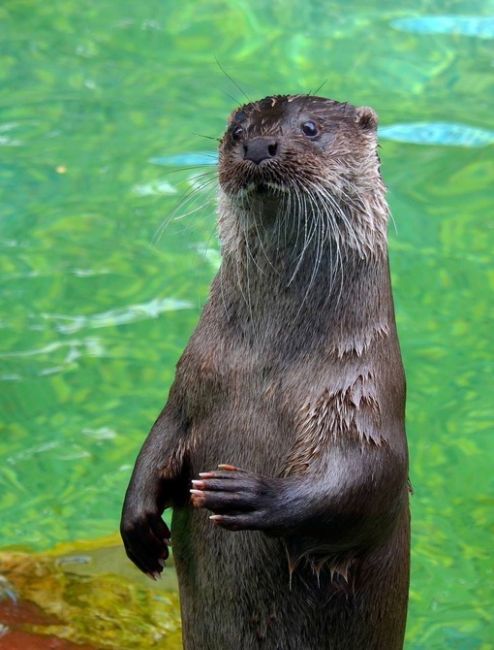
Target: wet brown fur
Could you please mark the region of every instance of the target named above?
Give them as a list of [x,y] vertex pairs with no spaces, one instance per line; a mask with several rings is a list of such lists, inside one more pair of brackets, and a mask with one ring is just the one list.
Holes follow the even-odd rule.
[[[399,650],[403,645],[408,590],[409,530],[406,440],[404,426],[405,384],[395,324],[387,258],[386,235],[388,212],[377,154],[375,113],[371,110],[311,96],[275,96],[241,107],[233,113],[220,147],[219,225],[223,262],[198,326],[179,363],[169,399],[139,455],[123,508],[122,533],[130,557],[147,573],[159,572],[160,536],[167,535],[158,520],[164,508],[173,504],[173,543],[181,594],[184,646],[187,650],[360,650]],[[273,138],[278,148],[277,155],[257,166],[244,158],[244,144],[254,138]],[[310,141],[299,129],[304,120],[314,120],[322,135]],[[196,483],[200,489],[189,499],[190,482],[201,472],[211,472]],[[235,141],[231,130],[240,124],[243,138]],[[221,462],[242,468],[217,469]],[[215,526],[207,515],[219,513]]]

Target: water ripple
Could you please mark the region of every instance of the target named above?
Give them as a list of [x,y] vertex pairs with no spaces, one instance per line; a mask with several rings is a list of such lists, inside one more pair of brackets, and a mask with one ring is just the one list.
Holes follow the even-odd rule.
[[132,194],[142,197],[161,195],[172,195],[177,193],[177,189],[172,184],[165,180],[156,180],[148,183],[135,185],[132,189]]
[[155,318],[164,312],[181,310],[186,309],[191,309],[195,306],[189,301],[178,300],[171,298],[156,298],[146,303],[137,304],[122,308],[114,309],[88,316],[83,315],[75,316],[60,314],[44,313],[40,315],[45,319],[55,321],[56,330],[64,334],[71,334],[86,328],[94,329],[108,327],[143,320],[149,318]]
[[15,147],[23,145],[20,140],[13,138],[9,135],[5,134],[16,128],[19,125],[16,123],[5,123],[0,125],[0,146]]
[[[63,348],[69,348],[66,356],[64,360],[64,365],[72,363],[82,356],[81,349],[90,356],[99,357],[104,356],[104,349],[99,339],[95,338],[86,338],[82,340],[73,339],[62,341],[54,341],[41,347],[24,350],[16,350],[0,353],[0,358],[19,358],[49,355]],[[41,374],[52,374],[52,372],[57,372],[62,368],[59,367],[55,368],[42,369]],[[12,380],[21,378],[16,375],[2,375],[3,380]]]

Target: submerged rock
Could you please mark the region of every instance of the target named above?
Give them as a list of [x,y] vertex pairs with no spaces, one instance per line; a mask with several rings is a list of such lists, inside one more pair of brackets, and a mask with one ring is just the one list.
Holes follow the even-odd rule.
[[93,650],[114,649],[125,650],[145,649],[178,650],[182,647],[178,593],[161,585],[141,580],[136,573],[136,579],[130,579],[124,574],[114,573],[123,555],[121,548],[106,549],[103,557],[115,559],[103,563],[96,558],[95,565],[65,561],[64,556],[34,555],[23,553],[0,553],[0,570],[3,583],[9,585],[9,592],[14,598],[3,592],[0,598],[0,650]]

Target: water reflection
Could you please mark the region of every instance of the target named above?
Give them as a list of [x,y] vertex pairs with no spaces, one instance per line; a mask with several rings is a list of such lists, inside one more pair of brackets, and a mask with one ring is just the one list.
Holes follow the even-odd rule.
[[426,15],[422,16],[395,19],[391,22],[392,26],[398,29],[423,34],[454,34],[485,39],[490,39],[494,38],[494,17],[490,16],[454,15]]

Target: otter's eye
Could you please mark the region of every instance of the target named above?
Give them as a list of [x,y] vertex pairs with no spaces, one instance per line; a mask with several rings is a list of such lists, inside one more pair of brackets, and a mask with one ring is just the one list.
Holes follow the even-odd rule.
[[301,127],[302,131],[305,135],[309,137],[313,137],[317,135],[318,133],[318,129],[316,125],[313,121],[307,121],[303,123]]
[[243,134],[243,129],[241,126],[237,126],[235,127],[234,127],[231,133],[232,137],[232,138],[235,142],[239,141]]

